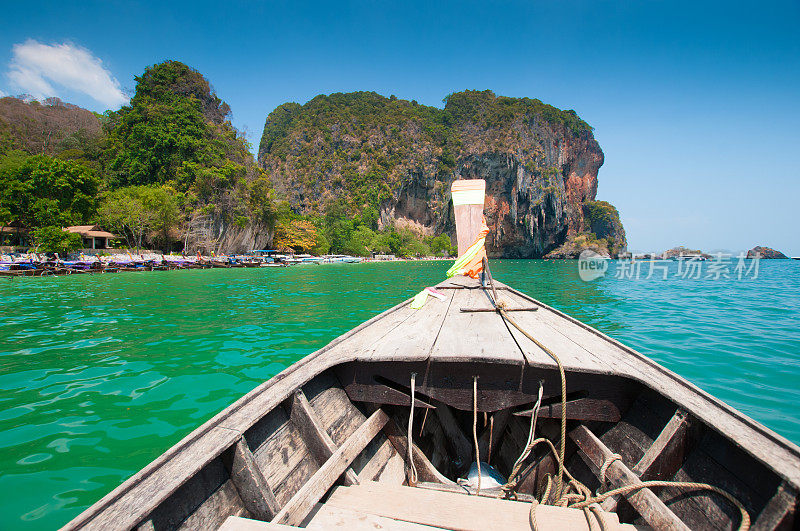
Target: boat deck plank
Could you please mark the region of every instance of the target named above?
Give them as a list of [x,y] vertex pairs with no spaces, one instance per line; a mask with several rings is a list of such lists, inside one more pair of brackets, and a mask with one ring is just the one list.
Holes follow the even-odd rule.
[[[462,312],[460,308],[491,308],[491,301],[484,290],[474,289],[454,289],[447,292],[452,292],[453,299],[447,317],[430,354],[430,361],[461,362],[473,362],[477,360],[518,365],[522,366],[525,362],[519,346],[498,314],[487,312]],[[491,337],[491,341],[484,340]]]
[[[534,312],[512,312],[508,315],[525,330],[558,356],[565,369],[583,372],[587,371],[608,374],[614,372],[608,362],[570,339],[561,332],[560,328],[554,324],[548,311],[540,309]],[[515,327],[509,323],[510,334],[514,337],[521,347],[530,365],[542,367],[555,367],[555,361],[543,350],[524,335]],[[509,290],[499,295],[499,299],[504,302],[510,307],[515,308],[532,306],[531,302]]]
[[370,346],[357,354],[355,358],[359,361],[425,361],[443,324],[448,317],[454,293],[448,292],[445,300],[439,300],[433,297],[429,297],[424,306],[416,310],[406,306],[396,313],[405,317],[401,326],[396,327],[379,337],[374,337]]
[[[326,502],[326,506],[374,515],[398,521],[446,529],[472,530],[499,529],[530,529],[529,515],[531,507],[530,503],[477,496],[470,496],[465,494],[404,486],[396,486],[373,482],[366,482],[357,486],[336,488]],[[537,528],[541,530],[590,529],[585,513],[581,510],[541,505],[536,510]],[[620,524],[615,513],[603,513],[603,528],[611,530],[632,529],[632,526]],[[600,525],[592,515],[594,528]]]

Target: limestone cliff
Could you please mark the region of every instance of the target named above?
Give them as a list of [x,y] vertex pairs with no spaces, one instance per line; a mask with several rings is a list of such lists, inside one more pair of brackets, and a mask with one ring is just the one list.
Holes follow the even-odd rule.
[[[268,116],[259,150],[258,163],[268,173],[276,188],[299,211],[306,213],[319,212],[332,202],[338,202],[354,213],[374,209],[380,227],[390,224],[413,227],[426,234],[454,233],[450,184],[458,178],[481,178],[487,180],[486,218],[491,230],[487,245],[490,256],[530,258],[542,256],[587,229],[585,205],[595,199],[598,173],[604,156],[588,125],[572,111],[563,111],[534,99],[498,97],[490,91],[469,91],[448,95],[444,110],[373,93],[358,93],[318,96],[303,106],[293,103],[282,105]],[[619,226],[623,238],[618,243],[624,247],[624,232]]]

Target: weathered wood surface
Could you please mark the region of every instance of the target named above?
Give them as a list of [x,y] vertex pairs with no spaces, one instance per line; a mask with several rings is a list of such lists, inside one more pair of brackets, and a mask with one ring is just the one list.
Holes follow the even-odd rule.
[[[628,501],[650,525],[657,529],[667,529],[689,531],[688,527],[648,488],[643,488],[637,491],[624,495]],[[611,459],[612,453],[589,429],[581,425],[570,432],[570,437],[577,445],[581,456],[598,476],[604,463]],[[616,460],[606,467],[606,479],[611,488],[641,484],[639,478],[625,465],[621,461]]]
[[388,422],[389,418],[386,413],[379,409],[368,418],[336,451],[282,508],[273,521],[277,523],[285,523],[291,525],[297,525],[301,523],[316,504],[334,484],[336,480],[348,467]]
[[632,471],[644,480],[661,480],[672,476],[680,467],[687,452],[685,447],[687,435],[690,427],[690,419],[685,411],[678,410],[673,416],[654,442],[641,459],[637,462]]
[[[621,419],[621,413],[619,404],[607,399],[589,398],[582,398],[574,400],[570,400],[566,402],[566,418],[574,420],[589,421],[616,422]],[[561,418],[562,412],[562,407],[560,402],[540,407],[538,413],[538,418]],[[530,409],[514,413],[518,416],[524,416],[531,417],[533,410]]]
[[[297,473],[306,469],[308,474],[313,473],[318,467],[318,463],[313,458],[297,427],[290,421],[288,416],[283,409],[279,407],[274,410],[248,432],[247,437],[255,447],[254,457],[258,466],[263,472],[266,481],[273,489],[279,502],[285,502],[293,493],[286,490],[291,491],[293,487],[298,488],[297,482],[302,480],[303,474]],[[287,480],[290,476],[294,476],[291,481]]]
[[168,498],[149,514],[148,519],[140,525],[138,529],[176,529],[185,525],[186,521],[221,521],[229,515],[246,513],[243,502],[229,477],[227,470],[221,459],[215,459],[181,486]]
[[191,531],[199,529],[213,529],[219,527],[229,516],[241,516],[249,514],[242,506],[239,494],[231,481],[227,481],[206,499],[204,503],[186,518],[176,529],[180,530]]
[[501,316],[495,313],[466,313],[458,310],[462,307],[482,307],[490,304],[490,300],[484,290],[450,290],[452,300],[447,318],[430,352],[429,360],[435,362],[471,362],[477,360],[522,366],[526,362],[518,343],[510,333]]
[[350,509],[331,506],[326,504],[319,504],[304,529],[317,530],[339,529],[347,531],[377,531],[381,530],[404,531],[432,531],[436,529],[429,526],[405,522]]
[[[412,449],[417,476],[419,481],[424,481],[444,483],[453,483],[453,481],[442,475],[419,448],[413,444]],[[389,419],[384,428],[384,432],[397,452],[403,457],[407,456],[408,448],[408,440],[405,431],[400,428],[393,420]]]
[[231,479],[238,492],[247,511],[256,518],[264,520],[271,520],[278,512],[280,508],[273,492],[263,475],[245,439],[241,437],[232,449],[232,461],[230,465]]
[[[488,488],[482,487],[479,493],[477,489],[466,485],[433,483],[429,482],[419,482],[414,486],[417,488],[434,490],[462,495],[479,496],[498,499],[499,498],[505,498],[505,493],[499,488]],[[517,501],[526,502],[530,503],[535,499],[532,495],[517,492]]]
[[297,527],[246,518],[238,516],[231,516],[226,519],[223,524],[219,527],[218,531],[296,531]]
[[449,444],[453,449],[453,458],[460,463],[468,463],[472,461],[473,450],[472,445],[460,427],[449,406],[443,403],[435,402],[436,408],[435,410],[445,434],[446,434]]
[[[673,476],[680,468],[689,451],[688,444],[688,435],[690,427],[690,420],[685,411],[678,410],[671,418],[665,427],[633,468],[632,472],[642,480],[666,480]],[[601,505],[604,510],[615,511],[619,497],[615,496],[605,500]]]
[[[530,529],[529,518],[530,504],[506,500],[403,486],[391,486],[367,482],[357,486],[336,488],[327,501],[326,505],[439,528],[483,531],[487,529]],[[537,509],[536,518],[539,530],[590,529],[584,512],[580,510],[541,505]],[[603,517],[604,529],[624,529],[633,527],[620,525],[615,513],[605,513]],[[600,524],[593,518],[593,524],[596,529]]]
[[778,488],[754,522],[751,528],[755,531],[782,530],[792,529],[795,520],[798,503],[798,491],[789,486],[784,481]]
[[[293,397],[291,412],[291,420],[300,431],[305,442],[314,458],[321,465],[336,452],[337,446],[325,430],[302,390],[297,390]],[[352,469],[348,469],[344,475],[344,485],[354,485],[359,483],[358,478]]]
[[[456,224],[458,256],[461,256],[473,243],[481,229],[482,225],[484,204],[484,200],[480,200],[482,201],[469,204],[454,204],[454,213]],[[451,187],[453,193],[459,193],[459,191],[468,189],[483,190],[485,196],[485,189],[486,185],[485,181],[474,179],[472,180],[460,180],[454,181]]]
[[380,445],[377,450],[364,465],[358,475],[359,482],[375,480],[379,476],[390,460],[397,453],[387,437]]
[[445,300],[439,300],[430,296],[424,306],[417,310],[403,309],[412,313],[398,326],[379,337],[374,338],[369,348],[357,353],[355,359],[362,361],[424,361],[428,359],[432,348],[446,321],[452,317],[452,298],[459,292],[447,292]]
[[80,528],[104,530],[110,528],[133,527],[143,520],[155,507],[166,499],[191,477],[196,475],[204,466],[216,458],[226,449],[234,444],[242,434],[231,430],[215,426],[196,439],[189,441],[177,451],[167,452],[65,526],[67,530]]

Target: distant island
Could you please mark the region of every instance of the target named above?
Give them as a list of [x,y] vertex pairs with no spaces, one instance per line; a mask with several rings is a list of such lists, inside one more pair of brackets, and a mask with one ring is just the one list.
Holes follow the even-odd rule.
[[447,96],[443,109],[369,92],[317,96],[306,104],[286,103],[267,116],[256,162],[245,139],[230,123],[230,107],[215,94],[205,76],[179,61],[167,61],[147,68],[136,80],[136,91],[128,106],[99,115],[53,98],[40,102],[25,96],[0,98],[0,245],[28,246],[42,252],[67,252],[84,247],[80,226],[116,234],[119,246],[191,252],[220,253],[269,248],[321,254],[337,252],[361,256],[384,253],[400,256],[432,256],[453,253],[454,222],[448,188],[458,177],[487,179],[486,219],[492,231],[486,245],[491,257],[532,258],[588,243],[614,256],[626,250],[627,242],[616,208],[596,198],[597,176],[604,157],[590,126],[573,111],[564,111],[534,99],[497,96],[489,90],[456,92]]
[[754,258],[758,255],[760,258],[771,259],[786,259],[790,258],[781,252],[771,248],[764,246],[758,246],[748,251],[747,258]]

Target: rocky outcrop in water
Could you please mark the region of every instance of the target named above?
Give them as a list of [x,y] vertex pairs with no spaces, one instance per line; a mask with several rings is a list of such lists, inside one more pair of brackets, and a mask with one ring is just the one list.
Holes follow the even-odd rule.
[[626,246],[624,231],[614,208],[616,220],[591,222],[587,214],[596,197],[598,172],[605,158],[589,126],[572,111],[562,111],[533,99],[496,97],[491,91],[468,91],[449,95],[444,110],[373,93],[321,95],[302,106],[293,103],[280,106],[267,119],[258,154],[259,165],[268,173],[277,191],[302,213],[321,213],[332,203],[343,204],[353,215],[373,211],[380,227],[392,226],[411,227],[424,234],[455,233],[449,185],[456,179],[484,178],[487,182],[486,217],[491,230],[486,247],[491,256],[522,258],[541,257],[580,234],[595,231],[618,253]]
[[761,259],[789,259],[786,255],[781,252],[771,248],[763,246],[756,246],[747,252],[747,258],[754,258],[758,255]]

